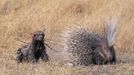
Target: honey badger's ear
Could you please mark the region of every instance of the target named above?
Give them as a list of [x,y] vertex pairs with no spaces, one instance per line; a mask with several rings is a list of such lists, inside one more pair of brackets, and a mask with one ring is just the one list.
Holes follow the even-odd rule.
[[35,37],[35,33],[31,33],[29,34],[33,37]]
[[30,35],[33,35],[35,33],[30,33]]
[[46,30],[46,28],[41,31],[45,32]]

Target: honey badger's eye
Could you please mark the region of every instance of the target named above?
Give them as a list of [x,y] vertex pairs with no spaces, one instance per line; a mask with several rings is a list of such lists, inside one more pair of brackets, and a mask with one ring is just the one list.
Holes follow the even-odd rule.
[[36,37],[36,34],[34,34],[33,37]]

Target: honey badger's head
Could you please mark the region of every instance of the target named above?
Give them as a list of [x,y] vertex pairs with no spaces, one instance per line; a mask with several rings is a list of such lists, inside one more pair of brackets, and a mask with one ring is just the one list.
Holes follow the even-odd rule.
[[37,31],[33,33],[33,40],[36,41],[44,41],[45,34],[43,34],[45,33],[41,31]]

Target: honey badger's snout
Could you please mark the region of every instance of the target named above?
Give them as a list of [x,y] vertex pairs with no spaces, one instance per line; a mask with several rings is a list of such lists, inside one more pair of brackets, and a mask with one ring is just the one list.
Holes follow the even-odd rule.
[[40,40],[44,40],[44,36],[40,35],[39,35],[37,40],[42,41]]

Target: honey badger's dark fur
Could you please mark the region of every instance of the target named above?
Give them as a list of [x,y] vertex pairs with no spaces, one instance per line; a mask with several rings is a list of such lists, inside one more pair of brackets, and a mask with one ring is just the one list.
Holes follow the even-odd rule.
[[38,31],[34,33],[33,36],[32,41],[23,47],[18,49],[17,54],[17,59],[18,63],[20,63],[24,61],[33,62],[37,62],[39,59],[40,58],[45,61],[49,61],[48,54],[46,52],[46,48],[44,44],[44,38],[45,34],[41,31]]
[[64,40],[63,44],[64,46],[64,50],[62,51],[67,51],[68,55],[69,53],[70,62],[74,64],[75,65],[85,65],[85,66],[93,64],[112,64],[116,62],[116,57],[115,50],[113,46],[114,38],[115,40],[116,28],[115,20],[113,20],[107,25],[106,30],[106,31],[103,36],[100,36],[100,35],[93,32],[87,30],[81,27],[77,26],[73,28],[69,28],[69,30],[65,31],[63,34]]

